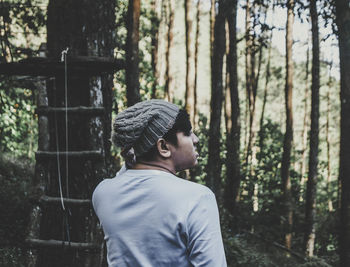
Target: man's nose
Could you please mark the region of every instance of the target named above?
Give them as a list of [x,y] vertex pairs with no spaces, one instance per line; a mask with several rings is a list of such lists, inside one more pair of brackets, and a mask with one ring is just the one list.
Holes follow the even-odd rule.
[[192,139],[194,144],[197,144],[199,141],[199,139],[196,134],[192,133]]

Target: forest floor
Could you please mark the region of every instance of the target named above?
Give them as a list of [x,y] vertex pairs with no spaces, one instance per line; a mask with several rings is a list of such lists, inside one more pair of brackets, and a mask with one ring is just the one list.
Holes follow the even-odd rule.
[[294,266],[303,267],[330,267],[335,265],[331,265],[324,260],[316,257],[308,259],[297,253],[292,251],[288,252],[284,247],[274,242],[270,242],[262,239],[261,237],[245,232],[245,233],[235,235],[234,237],[228,239],[224,237],[224,239],[227,261],[229,267],[239,266],[240,267],[296,267]]

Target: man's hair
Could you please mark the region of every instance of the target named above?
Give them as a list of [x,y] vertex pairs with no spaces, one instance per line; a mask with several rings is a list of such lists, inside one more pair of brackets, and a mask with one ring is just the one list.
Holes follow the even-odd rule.
[[[176,146],[178,145],[177,134],[177,133],[182,132],[187,136],[191,135],[192,126],[189,117],[189,115],[185,109],[180,109],[173,126],[162,138],[168,142]],[[143,160],[150,159],[154,159],[158,152],[158,150],[157,145],[154,145],[150,150],[143,154],[138,157],[140,159],[145,159]]]

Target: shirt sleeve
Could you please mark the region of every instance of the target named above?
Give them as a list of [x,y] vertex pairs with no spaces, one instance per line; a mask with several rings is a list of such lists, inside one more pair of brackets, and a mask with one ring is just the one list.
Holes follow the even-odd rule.
[[221,233],[218,208],[214,194],[210,190],[208,193],[204,194],[194,205],[191,209],[188,215],[187,222],[188,248],[189,252],[189,260],[193,266],[220,267],[227,267]]

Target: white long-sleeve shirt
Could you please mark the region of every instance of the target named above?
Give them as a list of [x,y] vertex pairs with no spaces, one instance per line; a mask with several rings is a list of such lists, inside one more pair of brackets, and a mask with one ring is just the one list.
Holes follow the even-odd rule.
[[129,266],[133,267],[142,266],[146,267],[171,266],[177,267],[196,266],[221,267],[226,265],[225,255],[222,241],[217,204],[214,194],[207,187],[177,177],[167,172],[156,170],[134,170],[130,169],[121,171],[115,178],[102,180],[93,193],[93,206],[103,228],[107,245],[107,258],[109,266],[116,267]]

